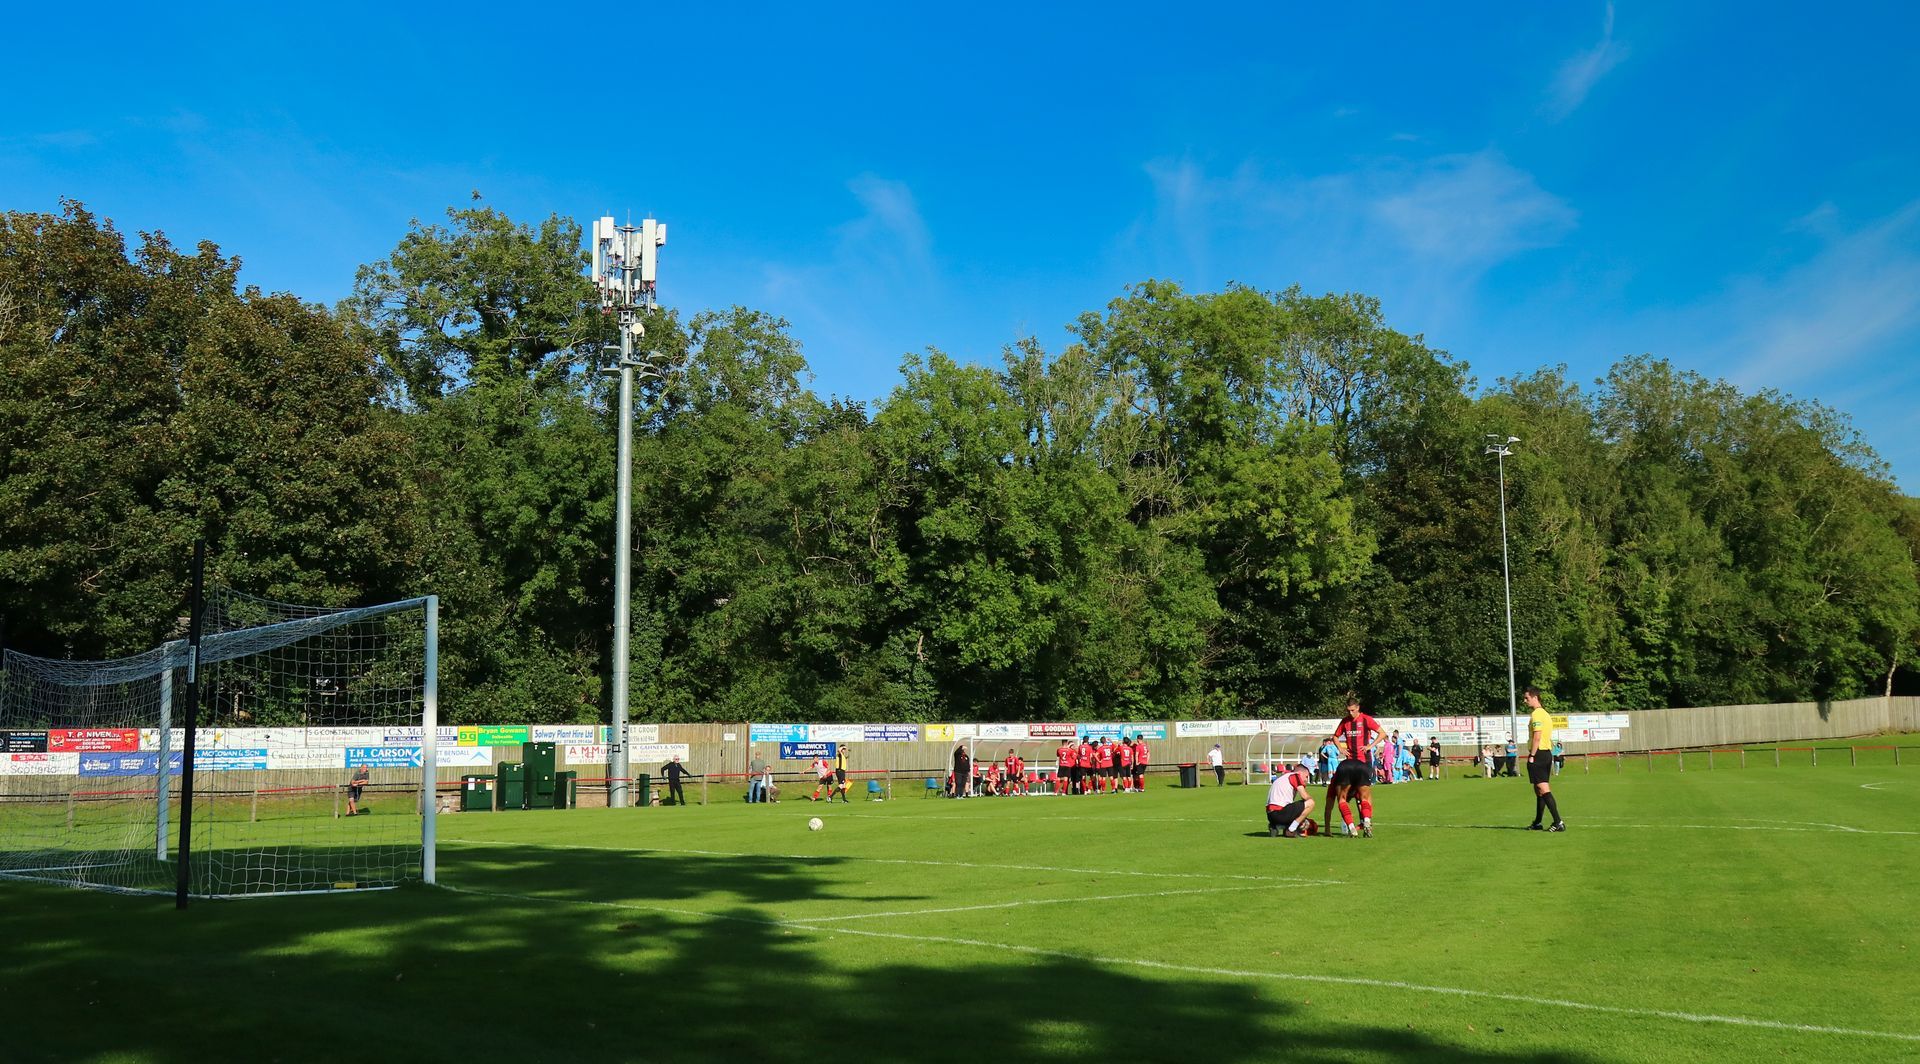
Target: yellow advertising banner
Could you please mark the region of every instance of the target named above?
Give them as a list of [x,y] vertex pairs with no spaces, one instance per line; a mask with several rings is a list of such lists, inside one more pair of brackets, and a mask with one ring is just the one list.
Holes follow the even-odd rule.
[[950,724],[929,724],[924,727],[925,742],[954,742],[954,726]]

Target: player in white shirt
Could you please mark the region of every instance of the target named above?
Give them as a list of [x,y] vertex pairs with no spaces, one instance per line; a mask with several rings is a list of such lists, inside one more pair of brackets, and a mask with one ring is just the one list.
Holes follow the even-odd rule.
[[836,783],[834,765],[823,756],[815,759],[812,766],[817,778],[817,786],[810,799],[819,802],[821,790],[825,789],[827,793],[827,802],[831,802]]
[[1267,816],[1269,827],[1269,837],[1302,837],[1302,825],[1305,821],[1307,835],[1312,832],[1311,814],[1315,803],[1306,790],[1309,780],[1305,772],[1297,768],[1277,775],[1270,784],[1267,796]]

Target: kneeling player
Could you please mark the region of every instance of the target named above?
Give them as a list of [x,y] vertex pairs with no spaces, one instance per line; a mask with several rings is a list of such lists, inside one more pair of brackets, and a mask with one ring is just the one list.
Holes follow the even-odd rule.
[[1311,834],[1312,823],[1309,817],[1315,803],[1306,790],[1308,782],[1306,776],[1297,769],[1277,775],[1270,785],[1267,800],[1267,815],[1270,837],[1299,837],[1303,834]]

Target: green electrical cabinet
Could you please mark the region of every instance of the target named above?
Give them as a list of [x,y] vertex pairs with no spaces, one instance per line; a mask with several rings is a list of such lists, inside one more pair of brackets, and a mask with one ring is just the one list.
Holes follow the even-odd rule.
[[570,770],[558,772],[556,778],[554,809],[566,809],[574,807],[577,802],[576,783],[578,772]]
[[496,810],[523,809],[527,807],[526,798],[527,769],[524,764],[513,762],[501,762],[496,767],[494,797]]
[[522,743],[523,761],[526,772],[526,809],[547,809],[556,808],[555,793],[557,780],[555,743],[550,742],[528,742]]
[[462,812],[477,811],[491,811],[494,807],[495,780],[493,776],[482,774],[464,774],[461,778],[460,801],[459,807]]

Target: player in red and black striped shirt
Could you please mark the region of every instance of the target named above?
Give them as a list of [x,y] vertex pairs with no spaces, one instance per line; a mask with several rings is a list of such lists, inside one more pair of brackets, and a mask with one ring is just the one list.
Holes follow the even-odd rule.
[[1382,733],[1379,721],[1362,711],[1357,695],[1348,694],[1346,714],[1335,729],[1335,741],[1345,755],[1334,772],[1328,791],[1328,807],[1323,816],[1324,826],[1329,832],[1332,809],[1337,805],[1348,837],[1355,834],[1350,800],[1357,797],[1361,811],[1360,834],[1371,838],[1371,788],[1374,781],[1373,746]]

